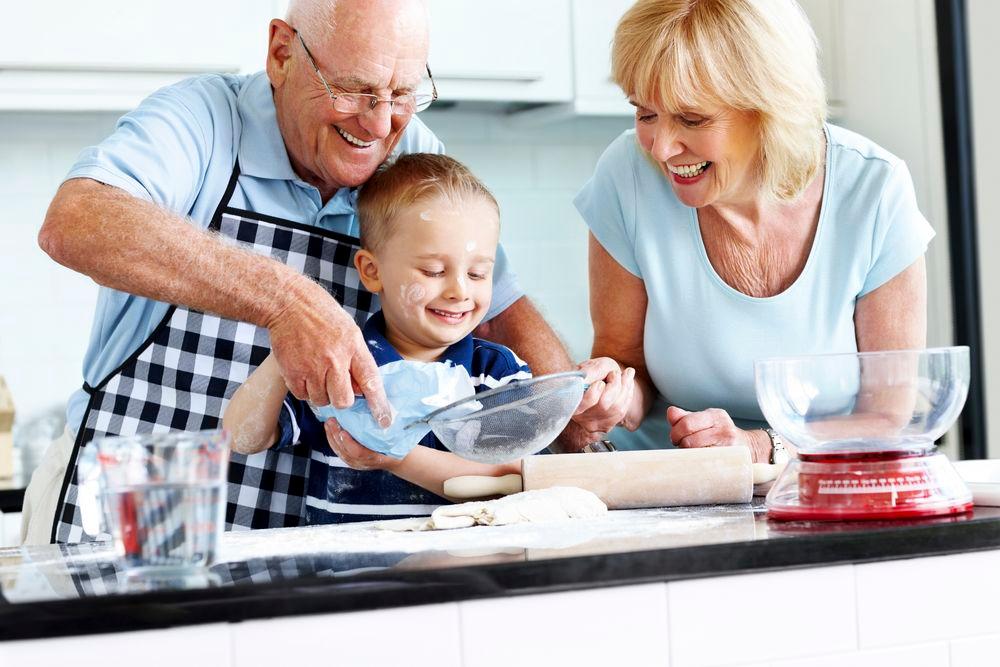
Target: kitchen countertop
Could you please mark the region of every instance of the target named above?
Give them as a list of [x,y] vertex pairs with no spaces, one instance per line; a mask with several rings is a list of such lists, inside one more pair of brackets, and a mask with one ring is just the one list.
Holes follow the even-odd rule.
[[983,507],[960,517],[913,521],[853,523],[769,522],[759,499],[754,504],[616,511],[601,519],[416,533],[386,531],[367,523],[224,534],[217,564],[208,569],[164,582],[125,572],[116,562],[109,544],[9,548],[0,550],[0,639],[22,639],[127,631],[306,614],[352,611],[793,568],[905,558],[1000,548],[1000,508]]

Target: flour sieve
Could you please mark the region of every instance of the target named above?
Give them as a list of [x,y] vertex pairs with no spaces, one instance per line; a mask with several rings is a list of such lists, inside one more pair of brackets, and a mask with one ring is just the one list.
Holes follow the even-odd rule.
[[426,423],[445,447],[461,457],[478,462],[495,464],[515,460],[538,452],[550,444],[568,423],[583,396],[585,374],[581,371],[570,371],[512,381],[500,387],[467,397],[443,407],[412,423],[407,428]]

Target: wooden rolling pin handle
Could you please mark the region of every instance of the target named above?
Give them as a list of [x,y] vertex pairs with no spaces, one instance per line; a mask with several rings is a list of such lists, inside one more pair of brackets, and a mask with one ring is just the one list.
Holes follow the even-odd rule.
[[752,463],[753,484],[755,485],[774,481],[784,468],[784,464]]
[[498,477],[486,476],[462,476],[449,479],[444,481],[443,486],[444,494],[448,497],[458,499],[470,499],[501,495],[508,495],[521,492],[523,488],[521,475],[512,473]]

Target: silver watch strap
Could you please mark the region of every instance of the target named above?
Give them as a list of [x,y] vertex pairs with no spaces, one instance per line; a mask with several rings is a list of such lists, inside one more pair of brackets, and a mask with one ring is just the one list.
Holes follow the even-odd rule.
[[764,430],[771,442],[771,448],[768,461],[771,464],[782,464],[787,463],[789,456],[784,446],[783,440],[779,434],[769,427],[765,427]]

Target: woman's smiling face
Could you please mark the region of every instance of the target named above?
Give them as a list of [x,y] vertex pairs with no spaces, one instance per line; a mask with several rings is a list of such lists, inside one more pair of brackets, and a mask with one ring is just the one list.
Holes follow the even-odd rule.
[[639,143],[666,176],[679,200],[689,207],[697,208],[715,204],[732,204],[756,197],[759,191],[759,155],[760,145],[755,115],[750,112],[710,107],[673,112],[639,102],[634,97],[629,100],[636,108],[636,132]]

